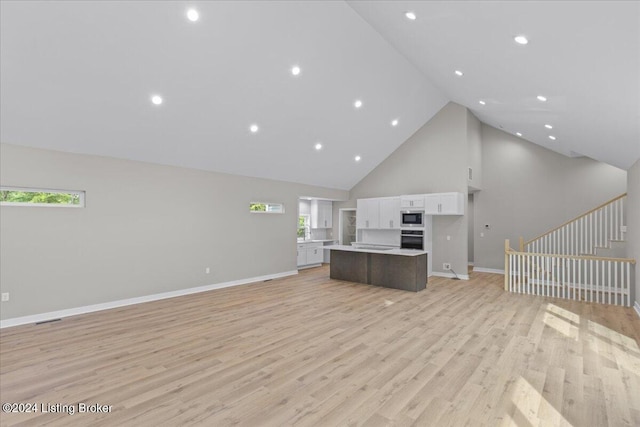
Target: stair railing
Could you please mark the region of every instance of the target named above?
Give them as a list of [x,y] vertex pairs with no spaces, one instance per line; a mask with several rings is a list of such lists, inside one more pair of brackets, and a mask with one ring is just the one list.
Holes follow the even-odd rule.
[[538,253],[572,255],[576,256],[583,255],[595,255],[595,247],[610,247],[610,242],[623,240],[623,231],[625,212],[626,192],[573,219],[541,235],[521,244],[520,251]]
[[505,240],[505,290],[510,292],[608,304],[631,306],[631,289],[633,281],[633,269],[635,259],[541,253],[515,251],[509,247],[509,240]]

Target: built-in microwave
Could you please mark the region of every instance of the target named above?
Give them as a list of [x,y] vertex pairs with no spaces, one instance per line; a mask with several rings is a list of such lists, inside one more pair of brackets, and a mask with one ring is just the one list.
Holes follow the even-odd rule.
[[424,211],[401,211],[401,227],[424,227]]

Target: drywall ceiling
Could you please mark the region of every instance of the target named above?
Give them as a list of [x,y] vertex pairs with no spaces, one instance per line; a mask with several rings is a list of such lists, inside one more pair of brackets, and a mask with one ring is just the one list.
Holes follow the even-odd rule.
[[[277,1],[211,2],[133,1],[1,1],[0,6],[0,141],[6,143],[129,159],[348,189],[360,180],[451,100],[467,106],[484,122],[567,155],[586,155],[625,169],[637,159],[640,151],[639,15],[638,2],[529,2]],[[517,46],[511,38],[521,32],[531,39],[527,46]],[[187,9],[198,9],[200,20],[188,21]],[[164,97],[161,106],[150,103],[155,93]],[[403,16],[410,9],[418,18],[411,22]],[[302,69],[297,77],[290,73],[294,64]],[[546,104],[535,100],[540,93],[548,97]],[[253,135],[248,128],[255,122],[260,130]],[[456,68],[465,72],[461,79],[452,74]],[[355,99],[362,99],[363,107],[353,108]],[[324,145],[319,152],[313,148],[318,141]],[[552,123],[552,133],[542,127]]]
[[[569,156],[584,155],[627,170],[640,157],[640,2],[633,1],[350,1],[348,3],[450,99],[469,108],[481,121],[514,134],[520,132],[524,139]],[[516,35],[525,35],[530,42],[526,45],[519,45],[513,40]],[[405,12],[413,12],[417,17],[413,21],[406,18]],[[547,102],[538,101],[538,94],[547,97]],[[454,75],[455,69],[464,72],[462,77]]]
[[[1,1],[1,141],[5,143],[108,156],[310,184],[348,190],[407,139],[449,101],[345,2],[245,1],[186,2],[159,1]],[[187,19],[187,9],[196,8],[200,19],[194,23]],[[163,103],[157,107],[150,102],[154,94],[162,95]],[[297,77],[290,72],[295,64],[302,69]],[[260,130],[253,135],[248,128],[255,122]],[[362,99],[362,108],[354,108],[355,99]],[[319,141],[324,145],[319,152],[313,148]]]

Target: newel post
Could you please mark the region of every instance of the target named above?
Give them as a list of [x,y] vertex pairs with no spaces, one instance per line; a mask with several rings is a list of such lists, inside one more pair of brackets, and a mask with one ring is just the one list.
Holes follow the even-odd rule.
[[505,291],[508,291],[509,289],[509,257],[510,242],[508,238],[505,241],[505,264],[504,273],[505,271],[504,278],[505,282],[504,287],[505,285]]

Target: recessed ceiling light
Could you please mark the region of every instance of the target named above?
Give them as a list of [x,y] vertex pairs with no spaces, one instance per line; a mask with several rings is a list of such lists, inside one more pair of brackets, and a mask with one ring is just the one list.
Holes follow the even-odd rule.
[[194,22],[199,20],[199,13],[197,10],[193,9],[189,9],[187,12],[187,17],[190,21]]
[[459,70],[455,70],[454,72],[457,76],[461,77],[459,76],[463,76],[463,72]]
[[394,127],[396,127],[397,126],[399,122],[398,119],[395,119],[391,121],[391,125]]
[[486,105],[486,102],[482,100],[481,101],[480,99],[479,104],[484,105]]
[[522,133],[518,132],[516,132],[516,135],[520,137],[522,137]]
[[356,100],[354,103],[354,107],[357,108],[361,108],[363,103],[362,102],[361,100]]
[[301,70],[299,66],[293,66],[291,69],[291,71],[292,75],[297,76],[300,74]]
[[547,98],[546,97],[542,95],[538,95],[537,98],[538,100],[542,102],[546,102],[547,100]]
[[553,129],[553,126],[549,124],[545,124],[544,127],[548,129]]
[[321,150],[322,148],[322,144],[320,143],[316,143],[314,147],[317,150]]
[[361,160],[361,156],[357,155],[355,157],[355,161],[358,162]]
[[411,11],[407,11],[405,14],[405,17],[408,19],[413,21],[416,20],[417,17],[415,13]]
[[552,135],[549,135],[549,139],[550,139],[555,141],[556,139],[556,137]]
[[515,42],[521,45],[525,45],[528,44],[528,39],[523,35],[519,35],[515,37],[514,38]]
[[257,124],[254,124],[250,125],[250,131],[253,133],[257,133],[259,129],[258,125]]
[[155,96],[152,96],[151,100],[153,104],[158,105],[162,104],[163,100],[161,96],[157,95],[153,95]]

